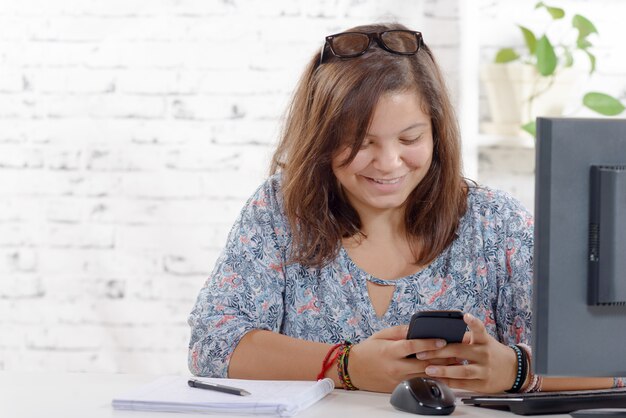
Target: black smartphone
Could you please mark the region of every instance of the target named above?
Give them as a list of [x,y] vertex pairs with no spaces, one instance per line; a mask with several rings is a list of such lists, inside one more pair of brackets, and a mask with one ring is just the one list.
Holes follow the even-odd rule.
[[444,311],[423,311],[413,314],[411,318],[407,335],[407,339],[429,339],[434,338],[443,339],[450,343],[458,343],[462,342],[464,335],[467,330],[467,326],[463,320],[463,312],[454,310],[448,310]]

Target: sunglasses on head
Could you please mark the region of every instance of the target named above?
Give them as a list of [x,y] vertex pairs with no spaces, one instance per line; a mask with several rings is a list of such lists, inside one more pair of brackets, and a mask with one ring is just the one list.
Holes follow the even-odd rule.
[[423,40],[421,32],[406,30],[389,30],[380,32],[345,32],[327,36],[321,51],[319,64],[323,63],[327,45],[329,51],[335,56],[341,58],[354,58],[362,55],[372,46],[372,42],[375,41],[379,47],[391,53],[402,55],[412,55],[417,53],[423,44]]

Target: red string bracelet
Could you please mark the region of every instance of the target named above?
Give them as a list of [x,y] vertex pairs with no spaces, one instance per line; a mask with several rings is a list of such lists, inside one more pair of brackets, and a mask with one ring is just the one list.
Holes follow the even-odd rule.
[[330,360],[332,353],[340,347],[343,343],[338,343],[331,347],[327,353],[322,363],[322,368],[320,372],[317,377],[317,380],[323,379],[326,373],[332,366],[336,361],[340,352],[336,353],[334,357]]

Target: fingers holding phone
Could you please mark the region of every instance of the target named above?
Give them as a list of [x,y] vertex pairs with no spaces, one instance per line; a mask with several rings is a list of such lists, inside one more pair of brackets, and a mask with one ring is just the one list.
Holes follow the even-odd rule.
[[[464,344],[449,344],[441,350],[418,353],[417,358],[431,364],[425,370],[426,374],[441,381],[454,388],[489,393],[500,392],[510,388],[515,377],[517,364],[515,353],[510,347],[499,342],[489,334],[483,322],[470,314],[465,314],[465,322],[468,326],[469,330],[465,338]],[[436,365],[435,361],[452,357],[465,359],[461,364],[446,366]]]
[[[350,353],[350,377],[355,386],[367,390],[381,392],[391,392],[399,382],[417,376],[426,377],[423,369],[433,362],[418,361],[413,357],[416,352],[437,350],[447,345],[444,339],[432,339],[406,340],[407,326],[404,326],[396,326],[384,329],[375,333],[365,340],[353,346]],[[412,355],[413,358],[406,358]],[[439,364],[440,360],[435,360]]]

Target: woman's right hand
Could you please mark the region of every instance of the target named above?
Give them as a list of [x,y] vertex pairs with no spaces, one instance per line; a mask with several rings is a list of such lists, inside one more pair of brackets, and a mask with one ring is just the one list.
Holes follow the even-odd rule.
[[369,391],[390,393],[401,381],[419,376],[426,377],[424,370],[429,364],[448,365],[457,363],[457,359],[442,359],[427,361],[418,360],[414,357],[407,358],[407,356],[420,352],[440,349],[446,345],[446,341],[441,339],[420,339],[406,340],[408,328],[407,324],[384,329],[374,334],[360,343],[353,346],[350,351],[348,366],[348,371],[352,382],[357,388]]

